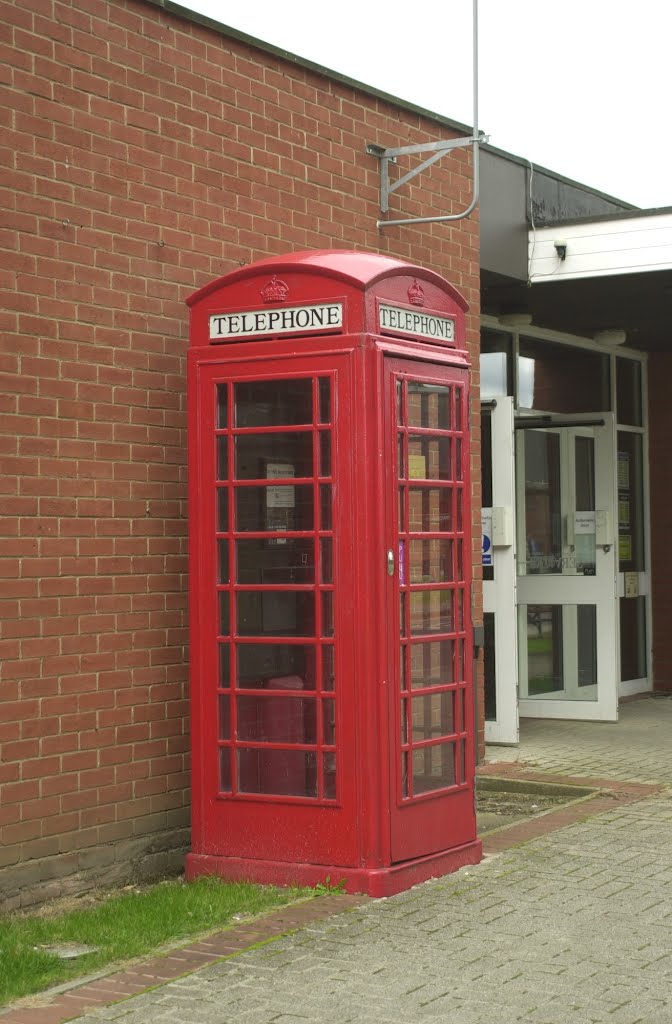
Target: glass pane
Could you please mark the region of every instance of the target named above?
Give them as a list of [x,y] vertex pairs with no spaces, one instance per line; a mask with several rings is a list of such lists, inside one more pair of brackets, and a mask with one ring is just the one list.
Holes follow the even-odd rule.
[[320,530],[332,530],[332,494],[331,485],[325,484],[320,485]]
[[407,421],[409,426],[414,427],[432,428],[446,430],[451,429],[450,402],[450,387],[424,383],[416,381],[408,381],[408,400]]
[[228,590],[219,591],[219,635],[228,636],[230,632],[230,598]]
[[406,596],[403,592],[399,598],[400,635],[404,638],[407,634],[406,611],[407,604]]
[[455,730],[454,721],[453,692],[445,692],[412,697],[412,738],[414,743],[452,734]]
[[319,378],[319,423],[329,423],[331,420],[331,382],[329,378]]
[[595,445],[594,438],[585,436],[576,436],[575,441],[575,469],[576,507],[577,511],[593,511],[595,507],[595,460],[594,453]]
[[493,501],[493,466],[492,461],[493,457],[492,442],[492,419],[490,411],[486,410],[481,415],[481,450],[482,472],[481,480],[482,490],[482,506],[486,508],[492,507]]
[[452,566],[453,540],[431,539],[416,540],[412,539],[409,545],[410,556],[409,563],[410,583],[444,582],[453,580]]
[[217,439],[217,480],[228,480],[228,436],[219,436]]
[[642,426],[642,375],[640,362],[632,359],[616,358],[616,401],[617,423],[635,426]]
[[642,435],[622,431],[618,431],[617,438],[618,510],[619,530],[619,571],[643,571],[645,567],[643,499],[643,476]]
[[285,644],[237,644],[237,684],[240,689],[269,687],[273,689],[308,690],[315,690],[315,653],[312,645]]
[[456,714],[455,723],[455,728],[457,732],[465,732],[465,690],[461,688],[455,691],[455,710]]
[[480,394],[482,400],[513,394],[512,377],[512,359],[511,355],[512,339],[508,333],[484,329],[481,336],[480,377]]
[[240,480],[251,479],[277,479],[297,477],[311,477],[313,473],[313,432],[279,433],[239,435],[234,438],[236,478]]
[[323,734],[322,741],[325,745],[336,746],[336,714],[335,701],[331,700],[322,700],[323,726]]
[[456,784],[455,767],[455,744],[450,742],[413,750],[413,791],[416,796],[420,794]]
[[595,443],[593,438],[578,436],[575,440],[575,478],[576,512],[574,519],[574,552],[575,572],[580,575],[595,575],[596,568],[595,521]]
[[400,741],[402,746],[408,744],[409,740],[408,717],[408,701],[404,699],[401,699],[400,704]]
[[449,590],[425,590],[410,593],[411,625],[411,635],[451,632],[453,627],[452,602],[453,592]]
[[228,529],[228,488],[218,488],[216,492],[217,512],[217,528],[218,532],[226,532]]
[[408,457],[409,477],[413,479],[436,479],[447,480],[451,478],[450,450],[451,439],[446,437],[433,437],[425,435],[408,435]]
[[238,633],[242,636],[269,635],[282,636],[313,636],[315,632],[315,605],[313,592],[289,591],[249,592],[241,591],[237,593],[237,613]]
[[559,434],[546,431],[527,430],[518,434],[523,437],[525,449],[525,520],[527,561],[519,563],[519,574],[561,574],[563,569],[561,500],[560,439]]
[[485,704],[485,719],[493,722],[497,717],[496,684],[495,632],[495,613],[484,613],[483,617],[484,633],[484,682]]
[[218,552],[219,574],[218,582],[224,584],[229,582],[229,540],[217,540]]
[[312,405],[312,378],[299,379],[241,382],[234,385],[235,418],[237,427],[273,426],[299,424],[311,424],[313,420]]
[[231,776],[231,751],[229,747],[224,747],[219,750],[219,770],[220,768],[219,788],[220,792],[231,792],[232,787]]
[[403,404],[403,385],[401,381],[397,379],[396,384],[396,398],[397,420],[398,425],[404,425]]
[[458,639],[455,640],[455,658],[454,662],[455,670],[455,681],[464,681],[466,677],[465,644],[464,639]]
[[[236,513],[236,528],[238,532],[291,531],[305,531],[313,529],[313,488],[309,485],[299,485],[287,488],[268,486],[237,487],[235,491]],[[292,492],[294,504],[279,504],[278,492],[283,491]]]
[[406,528],[405,517],[405,502],[404,497],[405,491],[403,487],[400,487],[398,493],[398,526],[399,532],[405,532]]
[[609,356],[568,346],[534,339],[522,338],[520,342],[517,379],[518,404],[520,408],[549,412],[570,413],[610,410],[609,366]]
[[228,689],[230,685],[230,649],[229,644],[219,644],[219,677],[218,686],[223,689]]
[[229,740],[231,737],[230,707],[231,699],[229,695],[220,695],[218,701],[219,713],[218,717],[219,725],[218,735],[220,740]]
[[592,605],[529,605],[520,609],[519,627],[525,630],[523,656],[527,670],[527,686],[521,686],[521,696],[570,701],[596,700],[598,672],[596,633],[596,607]]
[[311,699],[280,694],[269,696],[241,696],[237,698],[237,737],[239,741],[244,741],[303,744],[316,742],[316,712],[315,701]]
[[325,644],[322,648],[322,689],[325,691],[333,691],[335,687],[334,647]]
[[577,621],[578,687],[593,686],[597,684],[597,638],[596,607],[592,605],[578,605],[576,609]]
[[461,387],[455,387],[455,416],[454,429],[459,431],[464,429],[463,418],[463,412],[464,392]]
[[415,532],[452,532],[452,489],[447,487],[437,488],[427,487],[423,488],[409,487],[409,530]]
[[314,752],[287,750],[252,750],[239,749],[237,753],[238,765],[239,791],[247,793],[262,793],[272,795],[317,796],[316,763],[316,756]]
[[332,566],[333,560],[333,542],[331,538],[320,538],[320,567],[321,565],[320,577],[322,583],[333,583],[333,570]]
[[288,538],[284,544],[269,544],[268,540],[259,538],[236,541],[236,577],[238,583],[249,584],[284,584],[293,583],[308,584],[314,582],[314,543],[312,538]]
[[323,772],[324,794],[325,799],[336,799],[336,759],[337,757],[336,752],[327,752],[323,754]]
[[529,605],[520,607],[527,617],[526,642],[527,670],[527,693],[523,696],[536,697],[551,693],[555,698],[563,689],[563,634],[562,607],[557,605]]
[[621,659],[621,680],[626,680],[646,678],[647,672],[646,633],[646,598],[642,596],[633,598],[620,597],[620,637]]
[[404,441],[405,435],[401,432],[398,436],[397,447],[397,474],[398,478],[406,478],[406,465],[404,451]]
[[329,637],[334,635],[334,612],[333,591],[324,591],[322,594],[322,612],[321,635]]
[[409,798],[409,754],[405,752],[402,752],[401,757],[401,784],[402,798]]
[[443,640],[424,643],[414,643],[410,645],[410,659],[411,687],[415,689],[453,683],[453,652],[454,640]]
[[462,455],[462,440],[458,436],[455,440],[455,479],[458,481],[462,481],[464,477],[464,471]]
[[329,477],[331,474],[331,435],[329,431],[324,431],[319,434],[320,452],[320,460],[319,475],[323,477]]
[[216,426],[220,429],[225,429],[228,424],[227,408],[228,400],[228,384],[219,384],[216,388],[216,401],[217,405]]

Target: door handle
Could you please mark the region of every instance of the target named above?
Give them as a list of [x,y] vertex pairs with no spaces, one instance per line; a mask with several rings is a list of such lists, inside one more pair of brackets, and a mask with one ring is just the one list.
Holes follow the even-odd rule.
[[395,562],[393,549],[388,549],[386,558],[386,562],[387,576],[394,576]]

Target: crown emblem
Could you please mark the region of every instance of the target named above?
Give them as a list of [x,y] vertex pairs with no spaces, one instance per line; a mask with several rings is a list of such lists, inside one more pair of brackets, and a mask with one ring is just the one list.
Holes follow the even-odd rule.
[[261,290],[261,295],[264,302],[267,303],[281,302],[285,300],[289,291],[288,285],[283,281],[274,276]]
[[420,306],[424,305],[424,292],[417,280],[408,288],[408,299],[411,304]]

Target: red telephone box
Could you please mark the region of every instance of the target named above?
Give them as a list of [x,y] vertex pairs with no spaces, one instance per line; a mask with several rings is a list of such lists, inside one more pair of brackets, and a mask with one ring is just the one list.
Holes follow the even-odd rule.
[[474,811],[474,719],[472,661],[468,376],[463,297],[437,274],[381,255],[319,250],[267,259],[221,278],[192,295],[189,381],[193,799],[193,847],[187,859],[188,878],[204,873],[276,883],[345,882],[347,890],[385,896],[480,859]]

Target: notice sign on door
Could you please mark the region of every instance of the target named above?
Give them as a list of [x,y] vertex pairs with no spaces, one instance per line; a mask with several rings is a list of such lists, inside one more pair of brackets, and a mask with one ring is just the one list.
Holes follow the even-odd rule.
[[575,534],[579,535],[595,533],[595,511],[582,511],[575,513],[575,524],[574,522]]
[[492,507],[488,508],[482,508],[481,516],[482,524],[482,566],[493,566],[492,537]]

